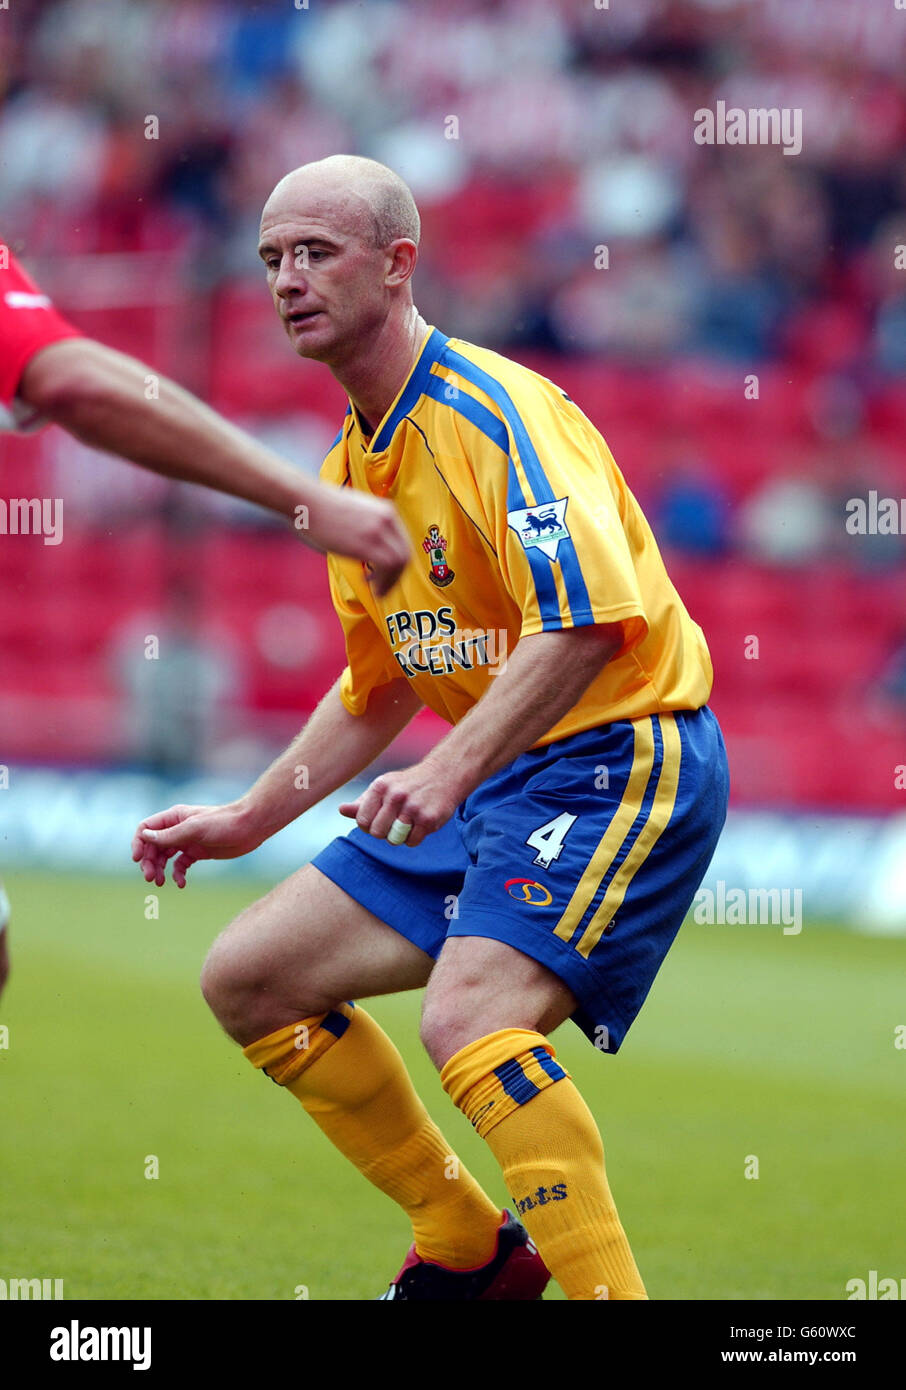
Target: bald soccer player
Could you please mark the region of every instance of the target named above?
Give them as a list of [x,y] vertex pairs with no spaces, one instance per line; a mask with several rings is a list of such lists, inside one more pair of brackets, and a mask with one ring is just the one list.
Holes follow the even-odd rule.
[[[376,596],[349,560],[329,557],[333,600],[345,631],[348,665],[295,742],[239,801],[220,807],[171,807],[139,825],[132,849],[147,881],[163,885],[169,858],[179,887],[195,861],[243,855],[369,765],[426,703],[453,726],[419,764],[380,776],[344,812],[358,824],[238,918],[214,943],[201,986],[216,1017],[253,1065],[293,1094],[346,1158],[401,1206],[411,1220],[415,1241],[385,1300],[538,1299],[551,1272],[570,1300],[643,1300],[647,1295],[610,1193],[598,1127],[549,1039],[570,1018],[601,1052],[617,1052],[694,897],[724,823],[729,780],[721,731],[707,706],[713,676],[706,644],[668,578],[650,529],[599,433],[553,383],[492,352],[443,335],[425,323],[411,300],[420,221],[409,190],[393,172],[371,161],[340,156],[295,170],[278,184],[263,210],[259,246],[273,300],[295,352],[327,365],[348,392],[349,409],[321,476],[396,502],[418,556],[389,595]],[[502,1211],[457,1159],[415,1092],[397,1049],[355,999],[426,986],[421,1037],[447,1091],[498,1159],[517,1215]],[[299,764],[308,766],[308,788],[296,786]]]
[[[53,421],[87,444],[113,453],[166,477],[207,486],[252,502],[293,520],[306,543],[321,551],[333,550],[369,562],[371,579],[378,594],[386,592],[396,580],[411,552],[393,509],[387,502],[316,484],[165,377],[158,376],[159,398],[146,399],[147,365],[88,338],[64,318],[4,245],[0,245],[0,431],[27,431]],[[9,903],[0,884],[0,994],[9,974],[8,931]]]

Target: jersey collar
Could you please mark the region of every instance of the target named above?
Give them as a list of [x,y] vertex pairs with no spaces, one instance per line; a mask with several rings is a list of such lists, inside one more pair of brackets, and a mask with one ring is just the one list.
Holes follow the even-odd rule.
[[433,366],[445,349],[449,339],[435,328],[431,328],[425,339],[416,362],[391,408],[378,427],[368,447],[368,452],[374,455],[386,450],[400,422],[414,407],[424,392]]

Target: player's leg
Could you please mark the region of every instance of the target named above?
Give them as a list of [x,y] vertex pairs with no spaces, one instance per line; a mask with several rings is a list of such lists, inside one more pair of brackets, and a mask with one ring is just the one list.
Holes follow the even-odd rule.
[[201,982],[205,999],[227,1033],[243,1047],[312,1015],[325,1014],[347,1000],[424,987],[435,962],[430,955],[382,922],[311,864],[297,871],[244,911],[215,939],[204,965]]
[[388,1037],[365,1011],[344,1001],[359,995],[370,996],[423,986],[433,965],[432,957],[383,922],[310,864],[245,911],[214,943],[203,971],[202,988],[208,1003],[228,1033],[242,1045],[249,1061],[294,1095],[331,1141],[372,1183],[398,1203],[411,1218],[417,1251],[424,1258],[459,1270],[486,1263],[495,1248],[502,1213],[460,1163],[458,1181],[450,1181],[452,1151],[415,1092],[400,1055]]
[[486,1140],[503,1167],[514,1202],[550,1270],[571,1299],[646,1297],[609,1191],[597,1126],[545,1035],[570,1014],[600,1051],[615,1052],[637,1014],[706,870],[725,817],[728,781],[722,740],[714,716],[706,709],[622,722],[525,755],[484,783],[462,807],[462,837],[471,860],[449,936],[428,986],[422,1033],[448,1092]]
[[459,936],[447,940],[428,985],[422,1019],[422,1038],[454,1103],[464,1112],[497,1157],[514,1204],[551,1273],[571,1299],[643,1299],[647,1296],[607,1182],[602,1140],[592,1114],[566,1070],[558,1062],[548,1035],[575,1011],[578,1003],[564,982],[543,965],[501,941]]

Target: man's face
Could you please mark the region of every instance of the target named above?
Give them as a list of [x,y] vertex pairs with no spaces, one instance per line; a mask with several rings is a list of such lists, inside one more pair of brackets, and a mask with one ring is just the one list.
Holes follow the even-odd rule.
[[388,303],[385,279],[391,258],[370,242],[370,214],[364,201],[338,191],[333,193],[301,183],[277,190],[266,203],[261,222],[259,254],[265,265],[269,289],[292,346],[298,355],[331,364],[346,361],[384,318]]

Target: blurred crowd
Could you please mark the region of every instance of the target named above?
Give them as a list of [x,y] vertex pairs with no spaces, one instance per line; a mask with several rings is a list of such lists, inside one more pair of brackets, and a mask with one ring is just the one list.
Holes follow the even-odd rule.
[[[607,0],[258,0],[42,0],[0,12],[0,230],[66,303],[68,280],[52,273],[62,256],[142,251],[151,270],[216,297],[223,287],[264,286],[255,248],[260,207],[287,169],[332,152],[354,151],[385,160],[411,181],[425,224],[415,297],[427,319],[450,333],[508,351],[566,356],[653,372],[693,358],[718,375],[783,367],[810,396],[810,438],[789,446],[790,466],[778,468],[776,448],[761,477],[725,490],[740,462],[717,437],[673,441],[656,495],[645,498],[664,544],[704,555],[740,551],[774,564],[803,564],[836,553],[872,570],[902,563],[901,537],[851,538],[840,525],[845,500],[875,486],[896,492],[906,464],[871,434],[869,400],[906,370],[906,10],[842,0],[646,0],[610,6]],[[696,111],[732,106],[801,110],[802,152],[788,155],[778,145],[701,145],[693,139]],[[304,466],[316,467],[323,441],[316,426],[312,446],[293,450]]]
[[[609,6],[606,0],[365,0],[267,0],[243,5],[228,0],[41,0],[0,12],[0,220],[6,237],[40,259],[58,251],[174,250],[188,256],[203,284],[260,273],[253,249],[261,205],[277,178],[299,163],[342,150],[384,159],[411,181],[424,213],[425,236],[418,297],[434,323],[488,345],[611,354],[646,365],[682,351],[745,364],[787,355],[848,372],[894,374],[906,367],[906,271],[895,264],[895,245],[906,242],[906,18],[894,5],[833,0],[642,0]],[[728,106],[802,109],[803,151],[790,157],[777,147],[708,147],[693,141],[693,114],[722,98]]]
[[[261,205],[286,170],[334,152],[360,152],[392,165],[412,184],[423,217],[423,246],[414,289],[421,312],[446,332],[521,356],[565,386],[604,433],[652,522],[690,609],[708,632],[744,794],[794,802],[884,805],[888,744],[872,764],[861,745],[844,765],[863,769],[862,791],[833,782],[826,749],[853,727],[851,711],[874,688],[873,741],[903,721],[906,626],[897,593],[905,560],[902,534],[851,531],[844,523],[852,497],[906,497],[906,407],[898,384],[906,365],[906,11],[886,0],[329,0],[15,0],[0,12],[0,232],[77,322],[185,380],[304,467],[316,467],[336,429],[334,397],[306,382],[274,325],[255,248]],[[216,708],[230,704],[237,740],[285,738],[321,692],[320,667],[337,636],[326,598],[295,547],[215,497],[174,497],[166,483],[86,452],[57,431],[12,446],[3,467],[11,489],[30,487],[38,451],[66,499],[68,544],[59,551],[2,551],[9,590],[41,608],[29,630],[57,635],[6,672],[5,730],[17,757],[107,760],[136,755],[179,767],[200,735],[179,713],[186,687],[220,745]],[[133,626],[150,621],[110,579],[127,561],[117,539],[156,517],[143,565],[150,574],[185,532],[214,547],[195,577],[206,590],[168,601],[180,661],[171,663],[172,700],[136,656]],[[801,111],[801,153],[773,145],[701,145],[693,139],[697,110],[730,107]],[[764,635],[762,659],[742,661],[740,631]],[[789,687],[789,647],[802,654],[796,686]],[[288,602],[305,631],[287,643]],[[60,600],[60,565],[75,622]],[[762,394],[742,394],[754,373]],[[784,719],[764,722],[781,699]]]

